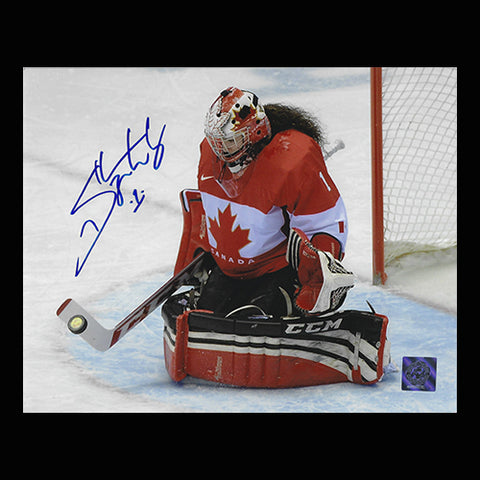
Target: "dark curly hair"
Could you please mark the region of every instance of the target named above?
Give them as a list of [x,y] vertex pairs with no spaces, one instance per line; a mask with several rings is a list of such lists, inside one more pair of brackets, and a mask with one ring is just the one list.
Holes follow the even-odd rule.
[[271,136],[260,141],[250,146],[247,154],[238,161],[241,163],[249,157],[254,160],[260,152],[273,138],[278,133],[286,130],[293,129],[299,131],[309,136],[313,139],[323,148],[326,140],[319,121],[312,115],[301,108],[280,103],[264,104],[265,112],[270,122],[271,128]]
[[265,112],[270,122],[272,131],[272,138],[279,132],[290,129],[295,129],[311,137],[322,147],[326,141],[319,121],[312,115],[301,108],[279,103],[273,103],[264,105]]

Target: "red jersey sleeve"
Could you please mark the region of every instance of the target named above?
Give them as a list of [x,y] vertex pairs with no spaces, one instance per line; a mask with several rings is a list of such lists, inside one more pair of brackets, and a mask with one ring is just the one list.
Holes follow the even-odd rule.
[[[288,155],[280,166],[283,180],[283,185],[279,202],[285,205],[290,218],[290,228],[300,228],[311,240],[315,235],[319,247],[332,252],[337,258],[343,257],[348,233],[348,226],[345,206],[338,190],[327,169],[320,146],[312,139],[298,132],[290,131],[294,134],[286,136],[284,141],[289,143]],[[322,237],[322,242],[318,241],[318,236]]]

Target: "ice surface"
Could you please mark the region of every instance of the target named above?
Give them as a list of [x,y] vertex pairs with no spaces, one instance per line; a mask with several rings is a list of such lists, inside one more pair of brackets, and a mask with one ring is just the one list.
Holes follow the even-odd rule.
[[[24,411],[42,411],[304,411],[455,411],[456,399],[456,256],[422,259],[405,269],[393,267],[386,289],[371,287],[369,74],[366,68],[249,69],[245,68],[119,69],[25,68],[24,73],[23,222],[24,328],[23,341]],[[166,280],[172,272],[182,228],[182,217],[177,193],[184,188],[195,187],[198,146],[202,138],[204,114],[219,91],[232,84],[255,91],[265,103],[282,101],[298,105],[318,115],[331,142],[341,137],[347,146],[328,161],[328,168],[342,194],[349,214],[350,231],[345,265],[357,274],[359,282],[348,298],[351,304],[365,309],[365,298],[372,300],[377,311],[390,317],[389,333],[394,359],[399,366],[402,356],[426,355],[438,357],[438,384],[436,392],[403,392],[400,388],[400,373],[391,374],[373,388],[347,384],[273,391],[218,387],[191,378],[176,386],[169,379],[163,365],[160,312],[155,313],[108,353],[101,354],[68,333],[54,312],[67,297],[72,297],[100,319],[115,324]],[[165,124],[165,154],[159,170],[143,165],[122,183],[126,204],[116,208],[80,275],[75,277],[75,262],[91,241],[91,230],[79,237],[83,222],[89,218],[104,218],[105,202],[93,201],[80,213],[69,215],[101,150],[104,154],[105,171],[110,170],[125,151],[126,128],[130,128],[132,140],[142,136],[148,116],[153,139]],[[133,190],[144,191],[145,200],[134,214]],[[434,309],[393,294],[388,289],[442,309]],[[143,159],[146,149],[135,151]]]
[[[139,396],[145,399],[153,399],[173,405],[180,409],[207,412],[404,412],[414,411],[435,412],[456,411],[456,319],[450,315],[403,298],[394,296],[380,288],[360,286],[353,290],[345,307],[368,310],[365,298],[378,310],[390,318],[388,336],[392,344],[391,354],[396,365],[401,366],[403,356],[431,356],[439,358],[437,387],[435,392],[406,392],[401,390],[401,372],[386,374],[380,383],[370,386],[347,384],[276,390],[230,387],[189,377],[177,385],[172,384],[164,365],[162,336],[163,322],[158,310],[113,349],[105,353],[93,351],[89,345],[70,334],[68,344],[69,350],[81,368],[105,384]],[[102,310],[104,305],[122,303],[123,291],[116,291],[92,305],[93,309]],[[136,290],[148,292],[161,280],[159,276],[152,281],[138,283]]]

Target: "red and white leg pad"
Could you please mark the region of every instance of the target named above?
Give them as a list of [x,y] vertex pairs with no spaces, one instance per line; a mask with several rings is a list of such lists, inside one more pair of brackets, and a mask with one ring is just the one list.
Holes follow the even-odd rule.
[[226,384],[248,387],[281,388],[347,382],[370,384],[378,382],[383,377],[383,367],[390,362],[390,344],[386,337],[388,317],[368,312],[350,311],[339,312],[321,317],[280,320],[275,322],[244,320],[216,317],[210,312],[192,310],[178,316],[174,324],[166,321],[164,332],[164,352],[167,371],[174,381],[180,381],[188,375],[198,378]]

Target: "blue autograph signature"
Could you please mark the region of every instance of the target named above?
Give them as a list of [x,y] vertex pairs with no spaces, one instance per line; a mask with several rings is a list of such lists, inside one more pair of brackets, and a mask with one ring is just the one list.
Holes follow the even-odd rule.
[[[95,235],[92,242],[83,258],[77,257],[75,272],[75,278],[79,275],[97,242],[102,234],[115,208],[123,206],[125,201],[122,189],[122,183],[127,177],[131,177],[139,166],[144,166],[150,163],[155,171],[161,166],[165,151],[163,140],[166,125],[164,124],[156,143],[152,142],[150,131],[150,120],[147,116],[143,135],[131,144],[131,130],[127,127],[126,136],[126,151],[109,172],[105,172],[103,160],[104,152],[100,151],[98,158],[94,161],[94,166],[77,199],[69,215],[75,215],[88,204],[95,201],[95,206],[105,208],[105,215],[99,222],[90,218],[84,221],[80,230],[80,239],[84,236],[87,226],[89,231],[93,228]],[[138,211],[145,198],[144,190],[139,191],[135,188],[132,193],[134,198],[129,203],[135,203],[134,214]],[[134,161],[132,157],[135,148],[141,145],[148,150],[142,161]],[[95,194],[87,193],[87,189],[94,190]],[[106,200],[106,203],[101,203],[100,199]],[[102,186],[100,193],[98,185]]]

